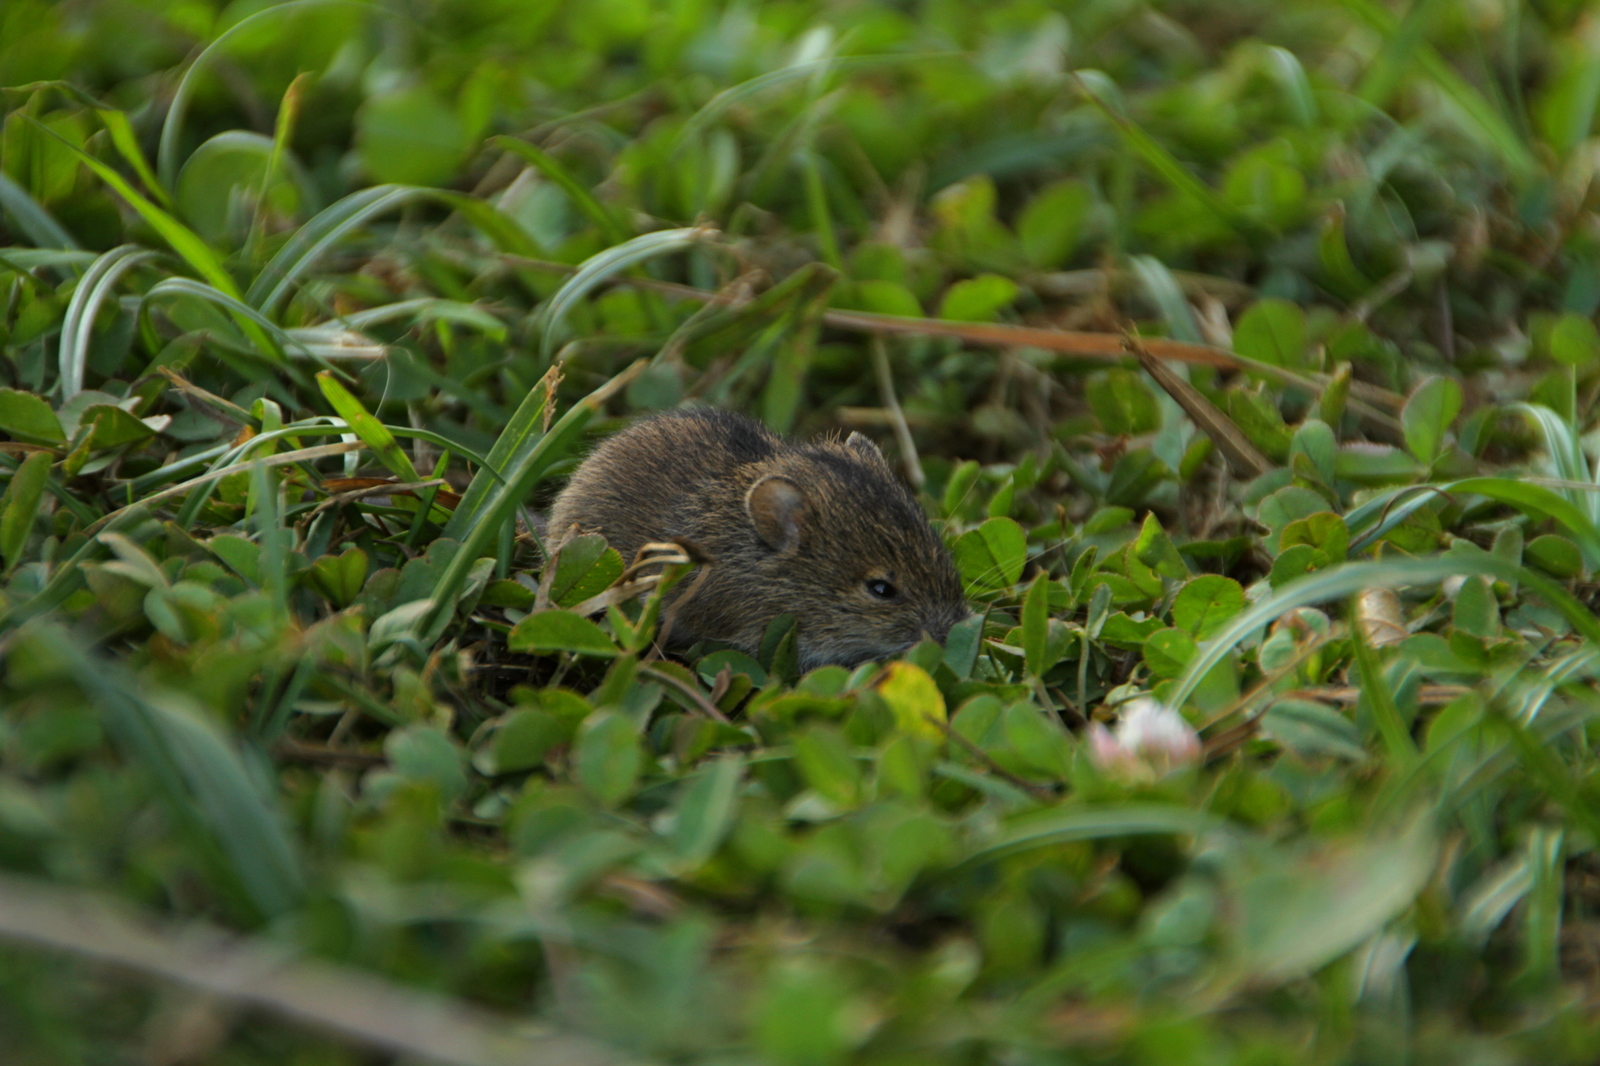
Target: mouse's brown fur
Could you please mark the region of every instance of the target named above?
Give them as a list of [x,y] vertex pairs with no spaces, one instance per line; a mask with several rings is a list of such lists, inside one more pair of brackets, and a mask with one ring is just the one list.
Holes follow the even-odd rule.
[[583,462],[550,510],[549,537],[557,544],[578,532],[603,534],[628,562],[643,543],[682,537],[701,547],[713,560],[700,588],[678,607],[670,637],[675,646],[715,638],[754,654],[771,619],[789,613],[797,622],[797,651],[802,670],[832,663],[850,665],[900,652],[927,636],[942,641],[954,623],[969,615],[957,570],[942,540],[872,441],[855,432],[843,441],[790,444],[754,420],[723,411],[696,409],[652,416],[607,439]]

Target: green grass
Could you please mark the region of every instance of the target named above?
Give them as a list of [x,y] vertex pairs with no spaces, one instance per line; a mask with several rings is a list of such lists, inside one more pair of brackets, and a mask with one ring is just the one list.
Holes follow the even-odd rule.
[[[1592,412],[1600,387],[1600,263],[1589,174],[1600,66],[1585,5],[1326,2],[776,4],[186,3],[14,0],[0,7],[0,1058],[8,1063],[702,1062],[706,1064],[1592,1062],[1600,1057],[1597,952],[1600,494]],[[797,673],[791,629],[778,619],[757,656],[705,645],[665,660],[653,651],[664,587],[693,577],[681,556],[658,585],[594,540],[545,565],[535,520],[588,444],[640,414],[690,401],[747,411],[798,437],[861,429],[912,479],[960,565],[977,618],[889,663]]]

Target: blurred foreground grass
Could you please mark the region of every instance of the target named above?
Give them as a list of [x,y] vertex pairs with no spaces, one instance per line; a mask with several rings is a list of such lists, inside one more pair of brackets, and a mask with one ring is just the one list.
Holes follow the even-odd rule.
[[[0,32],[0,1055],[8,1064],[461,1062],[1084,1063],[1592,1062],[1600,1058],[1597,780],[1600,500],[1591,413],[1600,379],[1600,233],[1594,218],[1600,24],[1585,3],[1147,2],[427,3],[8,0]],[[658,604],[608,594],[629,561],[589,539],[546,568],[531,521],[589,439],[637,413],[692,401],[745,410],[800,436],[855,427],[883,441],[948,534],[981,618],[891,664],[795,674],[792,636],[780,619],[758,657],[702,646],[678,663],[650,654]]]

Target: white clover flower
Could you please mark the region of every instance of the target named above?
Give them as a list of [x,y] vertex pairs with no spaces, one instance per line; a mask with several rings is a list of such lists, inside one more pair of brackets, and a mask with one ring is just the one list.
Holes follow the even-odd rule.
[[1144,779],[1158,778],[1174,770],[1197,762],[1201,755],[1201,745],[1197,733],[1177,711],[1150,697],[1139,697],[1124,704],[1114,731],[1097,722],[1090,723],[1088,735],[1091,759],[1102,769],[1123,776]]

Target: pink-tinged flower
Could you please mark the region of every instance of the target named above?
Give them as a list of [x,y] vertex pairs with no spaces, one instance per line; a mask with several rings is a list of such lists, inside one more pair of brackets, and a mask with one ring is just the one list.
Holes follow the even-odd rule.
[[1090,723],[1088,736],[1091,759],[1103,770],[1121,776],[1148,780],[1158,778],[1174,770],[1197,762],[1201,755],[1201,745],[1197,733],[1178,712],[1149,697],[1140,697],[1125,703],[1114,731],[1097,722]]

